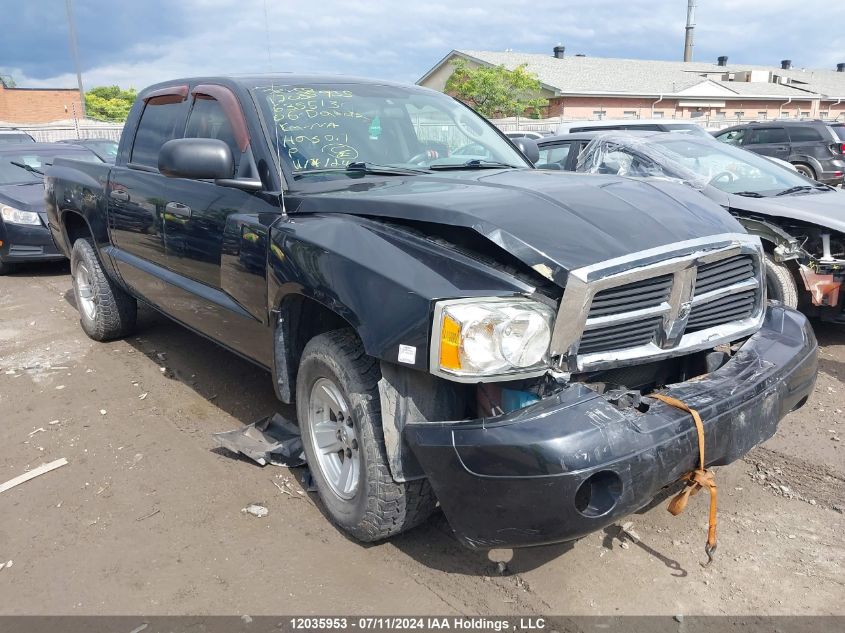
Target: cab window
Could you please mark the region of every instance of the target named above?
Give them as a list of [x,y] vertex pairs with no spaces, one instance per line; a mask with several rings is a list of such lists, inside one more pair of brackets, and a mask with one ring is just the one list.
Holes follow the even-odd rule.
[[169,140],[176,138],[180,135],[180,123],[184,121],[184,117],[182,107],[184,102],[178,97],[167,95],[149,99],[144,108],[135,137],[129,162],[139,165],[157,168],[159,151],[162,145]]
[[235,139],[234,131],[230,122],[220,103],[212,97],[201,94],[196,94],[194,104],[187,122],[185,138],[207,138],[221,140],[229,146],[237,169],[241,156],[241,152]]

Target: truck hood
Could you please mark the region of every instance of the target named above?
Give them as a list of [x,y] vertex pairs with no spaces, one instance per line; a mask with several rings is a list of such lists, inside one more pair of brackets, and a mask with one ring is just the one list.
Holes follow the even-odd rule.
[[696,191],[682,184],[663,181],[646,182],[618,177],[523,169],[447,172],[432,175],[347,178],[306,185],[309,190],[290,194],[289,211],[297,214],[336,212],[374,217],[437,223],[472,228],[531,267],[548,266],[547,276],[564,285],[568,271],[609,259],[686,240],[727,233],[744,232],[740,224],[718,205]]
[[789,219],[797,220],[832,229],[845,234],[845,191],[836,190],[822,193],[808,193],[776,197],[758,198],[752,198],[734,195],[729,195],[729,204],[732,209],[750,212],[755,214],[772,216]]

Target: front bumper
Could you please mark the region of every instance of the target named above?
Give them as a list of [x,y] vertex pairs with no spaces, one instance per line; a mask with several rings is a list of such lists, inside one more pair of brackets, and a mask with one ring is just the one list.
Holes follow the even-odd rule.
[[23,225],[7,223],[0,221],[0,240],[2,244],[0,248],[0,261],[11,263],[60,260],[66,258],[57,248],[53,240],[49,229],[43,225]]
[[[697,435],[690,415],[650,398],[648,411],[620,410],[592,390],[576,383],[533,405],[493,419],[406,425],[404,436],[424,470],[459,541],[473,549],[528,546],[575,539],[599,529],[649,503],[658,492],[697,466]],[[768,309],[764,324],[723,367],[705,377],[669,386],[665,392],[699,411],[705,424],[707,465],[729,464],[774,434],[781,418],[804,403],[814,387],[817,367],[817,343],[806,318],[796,311],[774,306]]]

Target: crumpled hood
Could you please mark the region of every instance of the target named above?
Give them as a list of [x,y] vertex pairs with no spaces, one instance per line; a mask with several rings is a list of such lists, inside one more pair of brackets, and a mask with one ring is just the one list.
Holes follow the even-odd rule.
[[712,235],[745,231],[738,223],[718,205],[685,185],[663,181],[646,182],[618,177],[524,169],[463,171],[421,176],[364,177],[336,180],[308,185],[308,191],[289,195],[291,213],[315,213],[334,212],[430,222],[467,227],[474,229],[530,266],[547,265],[555,281],[564,282],[569,270],[639,251]]
[[734,195],[729,195],[731,208],[741,211],[748,211],[753,213],[803,221],[832,229],[845,234],[845,191],[838,190],[820,193],[807,193],[775,197],[759,198],[752,198]]

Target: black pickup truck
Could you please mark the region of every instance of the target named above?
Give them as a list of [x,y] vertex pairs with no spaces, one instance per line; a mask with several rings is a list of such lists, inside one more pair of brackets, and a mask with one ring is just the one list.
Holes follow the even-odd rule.
[[718,206],[681,184],[535,170],[536,144],[523,138],[512,142],[470,109],[445,95],[421,88],[355,79],[281,75],[259,77],[183,79],[152,86],[141,93],[128,118],[114,166],[58,159],[45,176],[50,229],[71,260],[74,292],[84,331],[98,341],[130,333],[139,300],[270,371],[279,400],[296,403],[303,444],[327,516],[358,539],[372,542],[419,524],[439,503],[461,542],[472,548],[532,545],[578,538],[638,509],[698,464],[697,428],[688,414],[650,396],[657,393],[680,399],[703,416],[707,464],[729,464],[772,435],[783,416],[805,403],[815,382],[817,352],[814,334],[802,314],[766,301],[761,243]]

